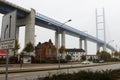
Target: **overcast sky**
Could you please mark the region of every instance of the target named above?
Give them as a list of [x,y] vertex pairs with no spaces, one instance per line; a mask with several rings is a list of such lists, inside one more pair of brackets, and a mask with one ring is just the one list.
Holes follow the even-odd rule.
[[[119,36],[120,28],[120,0],[6,0],[13,3],[30,10],[30,8],[34,8],[36,11],[44,15],[52,18],[56,20],[64,23],[66,21],[70,19],[72,19],[72,21],[66,24],[68,25],[75,28],[80,30],[83,31],[87,31],[87,33],[92,35],[95,36],[96,34],[96,18],[95,9],[102,10],[100,9],[105,8],[105,18],[106,26],[107,42],[114,40],[114,42],[109,44],[116,46],[115,45],[117,45],[119,48],[120,46],[119,44],[120,40],[120,34]],[[36,26],[36,33],[35,33],[37,36],[35,42],[36,43],[40,41],[43,42],[48,41],[48,39],[52,39],[53,43],[54,41],[54,31],[49,30],[39,27]],[[79,46],[78,44],[79,40],[80,39],[69,36],[65,36],[67,37],[66,42],[66,47],[74,48],[78,48]],[[95,44],[91,43],[89,43],[88,48],[89,48],[88,50],[90,54],[94,54],[96,52],[91,50],[95,50],[95,45]],[[23,47],[23,43],[24,39],[20,34],[20,43],[22,48]],[[22,28],[21,29],[20,33],[21,35],[23,33],[24,27]],[[2,16],[1,14],[0,17],[0,21],[1,23]],[[72,41],[72,42],[70,41],[71,39]],[[94,46],[90,46],[93,45],[94,45]],[[44,37],[43,35],[44,33]]]

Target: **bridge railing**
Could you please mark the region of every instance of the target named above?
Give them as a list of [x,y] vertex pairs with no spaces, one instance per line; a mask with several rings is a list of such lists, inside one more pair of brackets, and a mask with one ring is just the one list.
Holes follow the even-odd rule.
[[[35,16],[36,16],[36,18],[40,19],[40,20],[43,20],[49,23],[48,24],[53,24],[53,25],[56,25],[56,27],[60,27],[60,28],[63,28],[64,30],[69,31],[69,32],[72,31],[72,33],[74,33],[74,34],[79,35],[79,38],[81,36],[87,38],[89,40],[93,41],[93,42],[98,42],[99,44],[103,44],[104,45],[104,41],[101,40],[96,38],[97,38],[88,34],[83,32],[83,31],[80,31],[80,30],[76,29],[65,24],[65,25],[62,25],[63,23],[59,22],[53,19],[46,16],[45,16],[37,12]],[[115,49],[111,45],[107,45],[107,47],[111,48],[113,50]],[[62,25],[62,26],[61,26]]]
[[58,27],[62,28],[66,30],[70,30],[74,32],[80,32],[78,33],[82,35],[80,36],[85,36],[86,34],[87,33],[83,33],[83,32],[72,27],[65,24],[63,25],[64,24],[53,19],[43,15],[37,12],[36,15],[36,17],[46,21],[50,24],[53,24],[57,26]]

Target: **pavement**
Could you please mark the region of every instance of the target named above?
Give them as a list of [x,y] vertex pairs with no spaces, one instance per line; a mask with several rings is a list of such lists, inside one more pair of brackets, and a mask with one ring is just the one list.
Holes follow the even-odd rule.
[[[70,73],[77,72],[81,70],[85,70],[98,71],[104,70],[115,69],[119,69],[120,63],[97,63],[87,64],[71,63],[73,64],[69,63],[64,63],[66,64],[62,64],[61,63],[60,68],[59,70],[59,65],[57,64],[23,64],[23,65],[21,69],[19,64],[9,64],[9,72],[8,79],[11,80],[33,80],[39,77],[44,77],[48,75],[63,73]],[[0,80],[5,80],[5,64],[3,65],[1,65],[0,70]]]
[[[22,64],[22,66],[19,64],[9,64],[8,67],[8,72],[11,73],[15,73],[28,72],[43,71],[54,70],[58,70],[60,66],[60,69],[77,68],[86,67],[97,66],[106,65],[113,64],[117,64],[115,63],[93,63],[87,64],[73,63],[63,63],[59,65],[60,64],[33,64],[27,63],[29,64]],[[0,64],[0,74],[4,74],[6,71],[6,65],[4,64]]]

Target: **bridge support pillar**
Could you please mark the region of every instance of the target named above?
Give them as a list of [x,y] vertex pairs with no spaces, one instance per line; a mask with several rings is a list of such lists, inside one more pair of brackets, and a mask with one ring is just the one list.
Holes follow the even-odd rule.
[[30,13],[26,18],[26,22],[25,27],[26,25],[25,30],[25,45],[29,43],[30,41],[34,46],[34,42],[35,28],[35,10],[33,9],[32,8]]
[[21,26],[25,26],[25,45],[29,43],[30,41],[34,46],[34,40],[35,26],[35,10],[33,9],[32,8],[30,14],[26,17],[22,19],[17,19],[16,23],[17,21],[16,25],[17,23],[16,30],[16,38],[18,38],[19,34],[19,27]]
[[19,38],[19,28],[20,27],[16,26],[16,38],[17,42]]
[[82,47],[83,45],[82,41],[84,40],[84,49],[86,51],[87,54],[87,39],[85,39],[80,38],[79,41],[80,49],[83,49]]
[[86,52],[87,55],[87,39],[84,39],[84,48]]
[[[64,30],[61,34],[61,46],[64,46],[66,49],[65,44],[65,32]],[[61,55],[62,59],[65,59],[66,55],[66,53],[64,51]]]
[[65,46],[65,31],[63,31],[61,35],[61,42],[62,46],[66,47]]
[[100,44],[97,43],[97,51],[100,51]]
[[57,51],[56,49],[57,53],[56,51],[57,55],[57,60],[58,58],[60,54],[59,54],[60,42],[60,36],[59,32],[56,31],[55,34],[55,44]]
[[82,45],[84,45],[82,43],[82,39],[80,37],[79,39],[79,48],[82,49]]

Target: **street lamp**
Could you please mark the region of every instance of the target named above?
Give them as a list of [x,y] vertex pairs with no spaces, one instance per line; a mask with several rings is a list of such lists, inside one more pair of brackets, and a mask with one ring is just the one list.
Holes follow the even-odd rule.
[[[59,53],[58,58],[58,62],[59,64],[58,67],[60,71],[60,56],[61,56],[59,52],[59,50],[60,49],[56,49],[58,50],[57,53],[58,54]],[[68,20],[60,25],[60,27],[61,27],[67,23],[73,20],[71,19]]]
[[72,21],[72,19],[70,19],[60,25],[61,26],[65,25],[66,23]]

